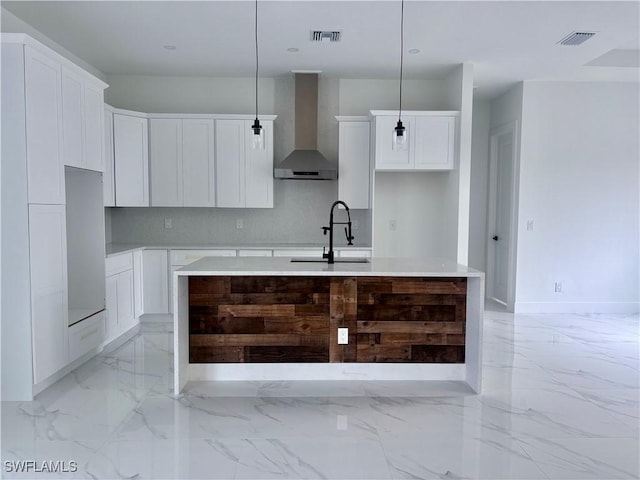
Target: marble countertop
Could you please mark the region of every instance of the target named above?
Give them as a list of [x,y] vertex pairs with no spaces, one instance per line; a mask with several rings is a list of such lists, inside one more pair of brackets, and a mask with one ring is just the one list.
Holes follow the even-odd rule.
[[[126,243],[108,243],[106,246],[106,257],[143,249],[183,249],[188,250],[195,249],[199,250],[216,249],[245,249],[249,250],[254,249],[290,249],[294,250],[315,249],[322,249],[327,244],[294,244],[280,243],[258,244],[166,244],[159,243],[149,244]],[[342,249],[342,248],[363,249],[371,249],[371,246],[361,245],[348,246],[344,245],[338,245],[333,248]]]
[[324,263],[304,262],[296,263],[285,257],[205,257],[190,264],[176,271],[179,276],[200,275],[227,275],[231,276],[252,275],[335,276],[392,276],[457,277],[483,277],[484,273],[463,265],[457,264],[451,260],[436,258],[426,259],[373,257],[369,263],[338,263],[331,265]]

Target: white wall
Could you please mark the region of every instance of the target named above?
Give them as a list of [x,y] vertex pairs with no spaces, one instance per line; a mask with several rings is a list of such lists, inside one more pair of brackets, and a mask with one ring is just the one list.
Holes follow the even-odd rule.
[[486,100],[474,100],[471,148],[471,173],[470,196],[469,247],[469,266],[486,272],[487,228],[488,184],[489,162],[489,136],[491,117],[491,109],[490,102]]
[[[598,83],[525,82],[521,142],[518,267],[516,302],[516,311],[581,311],[586,312],[637,311],[640,292],[639,271],[639,110],[640,100],[638,84]],[[534,231],[526,231],[526,220],[534,220]],[[554,293],[554,282],[562,282],[562,293]]]
[[25,33],[32,37],[53,50],[102,80],[106,82],[106,77],[104,73],[75,55],[16,16],[4,8],[0,8],[0,19],[1,31],[4,33]]
[[[397,110],[399,105],[399,80],[375,79],[339,79],[339,115],[369,115],[369,110]],[[447,101],[445,84],[441,81],[435,80],[405,80],[403,82],[403,110],[456,110],[457,107],[449,105]]]

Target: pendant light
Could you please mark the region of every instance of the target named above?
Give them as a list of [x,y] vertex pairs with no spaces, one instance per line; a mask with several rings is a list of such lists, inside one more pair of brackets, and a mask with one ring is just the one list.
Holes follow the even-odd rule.
[[258,149],[262,148],[263,141],[262,135],[263,129],[258,118],[258,65],[259,67],[258,56],[258,0],[255,0],[255,50],[256,67],[255,68],[255,110],[256,116],[253,124],[251,128],[253,133],[252,145],[253,149]]
[[401,14],[400,37],[400,70],[399,93],[399,112],[398,121],[394,129],[393,138],[393,149],[405,149],[407,144],[407,132],[401,120],[402,108],[402,93],[403,71],[404,25],[404,0],[401,0]]

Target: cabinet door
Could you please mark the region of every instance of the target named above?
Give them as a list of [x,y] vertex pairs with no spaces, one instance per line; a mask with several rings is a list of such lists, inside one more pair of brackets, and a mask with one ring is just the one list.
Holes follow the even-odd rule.
[[273,187],[274,183],[273,170],[273,122],[269,121],[262,122],[263,130],[263,141],[260,147],[255,150],[252,145],[253,139],[251,128],[253,121],[247,119],[244,123],[245,145],[245,187],[246,191],[245,204],[246,208],[273,208]]
[[138,318],[145,313],[144,308],[143,272],[143,257],[141,249],[133,252],[133,291],[134,313],[134,318]]
[[370,193],[370,165],[369,161],[370,143],[370,123],[365,121],[358,121],[354,122],[339,122],[339,158],[338,193],[338,198],[345,202],[350,208],[359,209],[368,209]]
[[215,207],[215,179],[214,124],[213,120],[201,119],[183,119],[182,124],[182,171],[184,198],[183,205],[187,207]]
[[182,121],[178,119],[152,119],[149,121],[150,137],[150,193],[152,206],[183,206],[182,174]]
[[216,152],[216,207],[245,207],[245,183],[244,152],[245,120],[216,120],[215,144]]
[[110,110],[104,109],[104,167],[103,182],[104,206],[115,207],[115,195],[114,172],[114,156],[113,133],[113,114]]
[[118,323],[118,307],[117,284],[118,275],[113,275],[106,278],[106,329],[105,336],[108,342],[109,341],[115,338],[119,334]]
[[114,154],[116,198],[116,206],[149,206],[148,169],[148,134],[147,119],[128,115],[114,114]]
[[57,63],[28,46],[25,46],[25,80],[27,159],[28,181],[28,201],[32,204],[65,204],[64,176],[64,168],[61,158],[61,125],[62,121],[61,110],[61,69]]
[[164,314],[168,313],[168,296],[169,292],[168,279],[168,259],[166,250],[142,250],[143,272],[143,310],[145,314]]
[[62,68],[62,157],[64,165],[84,168],[85,164],[83,152],[83,130],[84,126],[83,111],[83,78],[79,75],[65,68]]
[[449,170],[454,168],[455,132],[455,122],[456,118],[451,116],[417,116],[415,122],[415,133],[414,137],[415,151],[415,156],[414,165],[416,169],[429,170]]
[[134,313],[134,295],[133,270],[128,270],[120,273],[116,276],[118,324],[118,335],[125,332],[135,325],[136,321]]
[[31,307],[34,383],[39,383],[66,365],[68,353],[68,302],[65,205],[29,205],[29,236],[31,292]]
[[376,170],[405,170],[413,168],[413,154],[412,150],[413,140],[414,121],[413,117],[403,116],[402,121],[406,130],[407,140],[403,148],[397,149],[393,148],[394,129],[398,120],[398,116],[379,116],[375,118],[375,166]]
[[89,82],[85,82],[84,99],[84,146],[85,168],[91,170],[105,172],[104,149],[104,129],[103,125],[104,117],[104,93],[102,87],[96,86]]

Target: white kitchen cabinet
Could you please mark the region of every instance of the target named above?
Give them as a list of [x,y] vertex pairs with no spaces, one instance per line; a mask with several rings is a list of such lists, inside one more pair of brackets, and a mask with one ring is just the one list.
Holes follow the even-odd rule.
[[215,140],[216,156],[216,206],[231,208],[273,208],[273,121],[262,120],[263,129],[263,139],[262,146],[258,149],[252,149],[252,138],[251,121],[247,120],[228,119],[217,119],[216,124]]
[[143,289],[142,293],[143,303],[143,312],[146,314],[166,314],[169,310],[169,301],[168,297],[169,293],[168,276],[168,259],[167,250],[162,250],[146,249],[142,251],[142,281]]
[[83,79],[81,75],[67,68],[63,67],[61,80],[62,94],[62,157],[64,165],[72,166],[80,168],[84,168],[83,139]]
[[273,177],[273,122],[267,121],[261,122],[263,128],[262,133],[263,141],[259,148],[254,149],[252,146],[253,140],[253,133],[251,129],[253,121],[249,120],[244,120],[245,148],[245,208],[273,208],[273,188],[274,184]]
[[337,117],[339,121],[339,134],[338,163],[339,167],[338,184],[338,198],[346,203],[351,209],[368,209],[370,205],[370,188],[371,183],[370,168],[370,122],[366,120],[353,120],[348,117]]
[[91,170],[104,172],[105,168],[104,152],[104,87],[93,82],[85,78],[84,87],[84,148],[85,168]]
[[28,203],[33,204],[64,204],[65,199],[64,178],[64,166],[61,160],[61,130],[62,126],[61,91],[61,67],[57,61],[27,45],[24,48],[24,75],[25,93],[26,147],[28,190]]
[[210,119],[182,119],[182,171],[183,205],[187,207],[215,207],[215,161],[214,138],[214,121]]
[[99,84],[88,75],[78,70],[67,67],[62,67],[61,85],[62,91],[62,159],[64,165],[97,171],[104,171],[103,150],[103,94],[104,86]]
[[104,167],[103,182],[104,204],[105,207],[111,207],[115,206],[114,159],[113,128],[113,111],[110,106],[104,104]]
[[113,116],[114,128],[114,149],[115,183],[116,206],[149,206],[148,145],[148,129],[146,116],[142,114],[115,112]]
[[144,314],[143,295],[143,257],[141,249],[132,252],[133,258],[133,268],[132,272],[133,276],[133,288],[134,310],[134,316],[136,319]]
[[215,202],[214,120],[209,119],[150,118],[150,150],[151,206],[159,206],[213,207]]
[[374,164],[377,171],[399,171],[414,170],[418,171],[439,170],[450,170],[454,168],[455,162],[455,130],[456,122],[459,112],[448,111],[426,112],[407,112],[402,114],[402,122],[406,129],[407,141],[402,148],[393,147],[394,129],[398,119],[397,113],[378,111],[371,111],[374,120],[375,141]]
[[68,300],[66,242],[66,221],[64,205],[29,205],[29,245],[31,288],[31,309],[33,356],[33,377],[35,385],[44,380],[65,366],[68,358]]
[[69,341],[69,362],[72,362],[92,350],[100,347],[104,340],[105,336],[105,325],[106,311],[101,311],[77,324],[70,326],[68,331]]
[[134,272],[134,265],[132,252],[128,252],[120,255],[115,255],[106,259],[106,324],[105,343],[108,343],[126,332],[137,324],[137,319],[135,313]]

